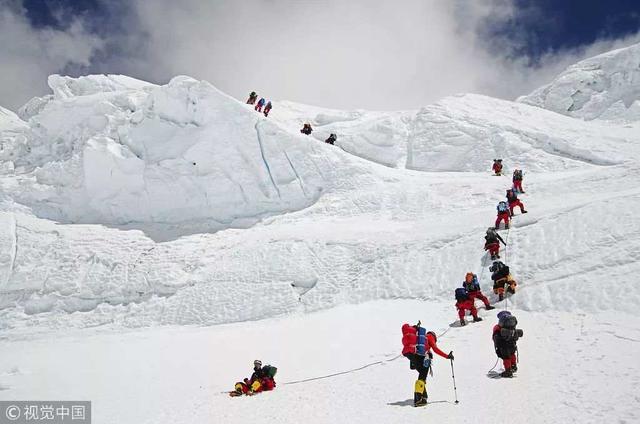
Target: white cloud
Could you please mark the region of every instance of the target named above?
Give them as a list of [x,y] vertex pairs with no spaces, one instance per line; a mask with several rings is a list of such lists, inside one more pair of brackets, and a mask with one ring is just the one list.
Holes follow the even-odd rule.
[[[285,99],[337,108],[400,109],[415,108],[456,92],[474,92],[514,99],[547,82],[565,67],[585,57],[640,40],[637,35],[620,40],[597,42],[585,48],[547,54],[533,67],[527,58],[513,58],[512,49],[520,47],[527,34],[516,34],[505,44],[492,46],[479,29],[486,18],[507,19],[517,13],[512,0],[405,0],[394,2],[382,0],[153,0],[121,0],[129,9],[128,15],[120,17],[124,29],[106,40],[105,48],[117,48],[117,53],[100,57],[91,65],[96,71],[121,73],[156,82],[163,82],[180,73],[209,81],[240,100],[251,90],[277,100]],[[101,44],[100,40],[83,32],[82,27],[46,34],[30,29],[22,16],[11,13],[9,21],[14,28],[10,30],[0,20],[0,37],[8,32],[12,37],[24,37],[27,47],[17,52],[0,45],[0,77],[11,76],[0,84],[0,104],[14,106],[18,98],[23,102],[38,89],[42,92],[47,73],[58,72],[67,62],[86,63]]]
[[58,72],[70,64],[89,65],[93,52],[102,45],[101,40],[94,36],[87,34],[80,20],[72,22],[65,31],[49,29],[34,30],[26,19],[22,10],[14,5],[13,7],[0,7],[0,74],[0,104],[15,110],[31,97],[47,92],[46,79],[49,74]]

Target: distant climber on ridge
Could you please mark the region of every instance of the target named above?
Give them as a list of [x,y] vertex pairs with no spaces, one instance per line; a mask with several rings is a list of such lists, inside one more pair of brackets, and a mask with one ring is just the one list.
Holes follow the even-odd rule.
[[337,135],[332,133],[325,141],[325,143],[329,144],[334,145],[334,144],[337,139]]
[[410,363],[410,369],[418,371],[418,378],[414,385],[414,407],[423,406],[427,404],[427,400],[426,379],[430,369],[433,356],[431,349],[441,357],[452,360],[454,359],[452,351],[448,355],[439,349],[436,344],[437,340],[436,334],[431,331],[427,332],[421,325],[420,320],[416,325],[412,326],[405,323],[402,327],[402,342],[403,346],[402,355],[409,359]]
[[461,327],[466,325],[465,316],[467,309],[471,314],[473,318],[473,322],[477,322],[482,321],[482,318],[478,317],[477,312],[474,303],[474,298],[472,298],[467,290],[465,286],[455,289],[455,295],[456,303],[455,305],[458,311],[458,315],[460,322]]
[[500,261],[495,261],[488,270],[492,273],[491,278],[493,282],[493,292],[498,295],[499,301],[504,300],[505,286],[507,286],[506,292],[514,294],[517,284],[511,275],[509,267]]
[[509,378],[513,376],[513,373],[517,371],[517,340],[523,336],[523,331],[516,328],[517,324],[517,319],[508,311],[502,311],[497,315],[499,322],[494,326],[492,335],[495,351],[498,357],[503,360],[504,371],[499,376]]
[[254,365],[253,372],[250,378],[246,378],[241,382],[235,383],[235,390],[229,393],[231,396],[250,395],[264,391],[269,391],[274,389],[276,385],[274,378],[278,368],[268,365],[262,367],[262,362],[259,360],[255,360]]
[[300,131],[302,133],[306,135],[310,135],[311,134],[313,130],[310,124],[309,123],[305,123]]
[[248,100],[247,100],[246,104],[249,104],[254,105],[258,97],[258,96],[255,91],[252,91],[249,96]]
[[262,112],[262,109],[266,102],[264,98],[260,98],[260,99],[256,105],[254,109],[259,112]]
[[486,232],[484,250],[488,250],[492,260],[499,259],[500,257],[499,253],[500,247],[500,242],[506,246],[505,242],[493,227],[489,227]]
[[510,221],[510,215],[511,217],[510,210],[508,204],[504,201],[500,201],[497,206],[497,218],[495,222],[495,229],[498,230],[500,225],[501,221],[504,221],[505,225],[505,229],[509,229]]
[[487,298],[481,291],[480,285],[476,274],[469,272],[465,275],[465,280],[463,283],[462,287],[466,289],[468,293],[470,299],[475,302],[475,298],[481,300],[484,304],[486,310],[490,310],[494,309]]
[[510,212],[510,216],[513,217],[514,215],[514,209],[516,206],[520,207],[521,213],[524,214],[529,212],[524,209],[524,206],[520,200],[518,199],[517,194],[513,189],[510,189],[506,191],[506,196],[508,203]]
[[517,192],[518,193],[525,193],[522,187],[523,174],[522,170],[518,169],[515,169],[513,173],[513,179],[512,177],[513,185],[513,190]]
[[272,102],[270,101],[269,100],[266,104],[265,109],[264,107],[264,112],[263,112],[265,117],[268,117],[268,115],[272,108]]
[[492,170],[494,171],[494,175],[499,176],[503,175],[502,174],[503,165],[502,164],[502,159],[494,159]]

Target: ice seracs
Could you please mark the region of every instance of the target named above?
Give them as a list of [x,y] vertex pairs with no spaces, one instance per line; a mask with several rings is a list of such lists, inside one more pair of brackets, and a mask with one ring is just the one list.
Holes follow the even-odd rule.
[[608,52],[579,62],[569,67],[549,84],[539,88],[527,96],[520,97],[517,101],[547,109],[566,115],[587,120],[599,119],[614,120],[628,120],[635,121],[640,120],[640,43],[631,46]]

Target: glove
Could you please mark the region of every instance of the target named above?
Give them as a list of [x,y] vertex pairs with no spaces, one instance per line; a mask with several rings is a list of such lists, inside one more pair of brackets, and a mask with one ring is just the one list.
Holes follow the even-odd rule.
[[454,356],[452,350],[447,357],[447,359],[454,360]]

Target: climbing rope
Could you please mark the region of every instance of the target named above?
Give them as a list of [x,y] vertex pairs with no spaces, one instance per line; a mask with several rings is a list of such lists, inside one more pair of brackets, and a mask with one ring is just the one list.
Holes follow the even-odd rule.
[[[394,361],[403,356],[402,354],[399,354],[394,357],[389,359],[372,362],[359,367],[343,371],[325,375],[303,379],[281,383],[281,385],[290,385],[303,383],[330,378],[355,372],[374,366]],[[442,338],[450,329],[449,327],[440,334],[436,338]]]

